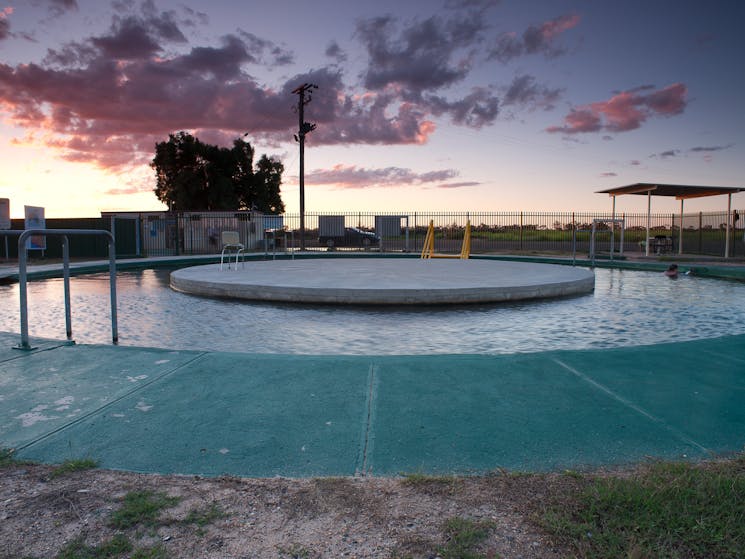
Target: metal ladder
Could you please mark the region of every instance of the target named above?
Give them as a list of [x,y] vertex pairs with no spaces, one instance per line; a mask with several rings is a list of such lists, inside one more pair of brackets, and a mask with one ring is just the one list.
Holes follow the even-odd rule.
[[[111,232],[103,230],[67,229],[28,229],[23,231],[18,231],[18,252],[19,272],[21,341],[19,345],[13,347],[20,350],[31,350],[36,348],[30,346],[28,328],[27,279],[27,261],[26,240],[32,236],[62,236],[62,241],[66,331],[67,339],[72,341],[70,298],[69,244],[68,235],[95,236],[105,236],[108,240],[112,337],[113,344],[118,344],[117,308],[116,303],[116,273],[115,240]],[[6,234],[17,234],[12,231],[5,231]]]

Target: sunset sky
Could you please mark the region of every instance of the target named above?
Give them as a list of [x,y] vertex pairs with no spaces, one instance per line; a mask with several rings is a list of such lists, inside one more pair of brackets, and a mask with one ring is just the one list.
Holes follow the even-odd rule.
[[[156,143],[183,129],[207,142],[227,145],[245,133],[259,154],[275,156],[286,165],[282,193],[288,212],[298,212],[298,149],[293,137],[299,127],[292,90],[305,82],[319,85],[306,109],[306,120],[318,124],[306,141],[306,211],[564,211],[609,210],[610,199],[594,191],[639,182],[745,186],[745,2],[675,0],[419,0],[415,2],[336,0],[293,1],[183,0],[0,0],[0,198],[9,198],[12,217],[23,217],[23,205],[44,206],[48,217],[98,216],[101,211],[164,209],[153,193],[155,178],[149,165]],[[688,212],[726,209],[726,196],[687,202]],[[619,198],[619,211],[638,211],[647,206],[644,197]],[[654,200],[653,211],[677,211],[675,200]],[[735,207],[745,208],[744,192],[733,197]]]

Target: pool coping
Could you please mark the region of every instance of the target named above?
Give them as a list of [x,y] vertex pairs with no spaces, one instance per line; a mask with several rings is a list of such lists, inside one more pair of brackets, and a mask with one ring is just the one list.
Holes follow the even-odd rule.
[[252,301],[346,305],[419,306],[507,302],[570,296],[593,292],[595,282],[594,273],[584,268],[514,261],[430,259],[388,259],[348,258],[342,259],[321,259],[253,261],[232,265],[231,270],[216,264],[185,267],[170,273],[170,288],[189,294]]

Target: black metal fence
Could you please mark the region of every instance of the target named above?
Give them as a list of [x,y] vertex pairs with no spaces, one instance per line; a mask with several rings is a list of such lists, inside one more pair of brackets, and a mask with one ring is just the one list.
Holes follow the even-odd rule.
[[[318,217],[330,215],[344,215],[345,226],[376,233],[380,238],[378,249],[388,252],[420,252],[431,220],[435,231],[435,251],[445,253],[459,254],[467,220],[471,223],[471,252],[475,254],[501,253],[524,254],[580,254],[589,252],[593,221],[596,229],[595,247],[597,252],[610,251],[612,235],[615,253],[620,250],[620,225],[612,232],[611,213],[591,212],[418,212],[374,213],[351,212],[347,213],[306,213],[305,247],[309,250],[327,250],[319,241]],[[700,213],[683,215],[683,253],[690,254],[724,256],[728,213],[724,212]],[[647,224],[647,213],[616,214],[615,219],[624,219],[623,252],[643,253]],[[669,251],[677,254],[680,241],[680,214],[658,213],[649,215],[650,237],[664,237],[671,240]],[[730,255],[745,256],[745,244],[743,238],[743,221],[733,222],[734,217],[743,212],[731,212],[730,217]],[[299,215],[287,214],[283,216],[285,230],[293,231],[296,248],[300,244]],[[360,247],[344,247],[353,250]]]
[[[107,230],[114,233],[116,241],[116,255],[121,258],[138,256],[136,223],[130,219],[106,218],[46,218],[45,223],[47,229],[88,229]],[[69,243],[70,258],[80,259],[85,258],[108,258],[108,242],[101,237],[77,237]],[[62,242],[60,238],[50,237],[46,241],[46,247],[43,251],[39,250],[29,251],[29,257],[33,259],[42,257],[50,259],[62,259]],[[4,230],[0,230],[0,259],[16,260],[18,256],[17,236],[4,235]],[[24,229],[24,219],[12,219],[10,229],[16,231]]]
[[[309,251],[335,250],[346,251],[420,252],[431,220],[435,231],[435,251],[443,253],[459,254],[467,221],[471,222],[471,253],[586,255],[589,251],[593,221],[596,229],[595,252],[610,251],[612,237],[614,253],[620,251],[620,227],[612,228],[611,213],[585,212],[393,212],[386,213],[346,212],[306,213],[304,239],[300,235],[298,214],[268,215],[252,212],[130,212],[89,219],[47,219],[47,228],[109,229],[116,236],[117,257],[216,254],[222,249],[221,236],[223,231],[237,231],[248,251],[271,252],[297,249],[302,245]],[[684,254],[724,256],[728,218],[730,226],[729,256],[745,257],[744,220],[735,219],[745,211],[684,213],[682,242]],[[664,249],[677,255],[681,239],[681,219],[679,214],[657,213],[650,215],[650,236],[665,239]],[[623,253],[644,253],[647,223],[647,213],[620,213],[615,218],[624,220]],[[330,248],[319,240],[323,232],[319,228],[325,216],[337,216],[336,221],[345,227],[376,234],[374,241],[357,242],[353,236]],[[91,242],[71,247],[73,257],[106,257],[105,243]],[[50,243],[46,252],[47,257],[55,258],[60,248]],[[15,259],[18,251],[11,241],[7,258]],[[23,220],[12,220],[13,229],[23,229]],[[3,255],[3,236],[0,230],[0,255]]]

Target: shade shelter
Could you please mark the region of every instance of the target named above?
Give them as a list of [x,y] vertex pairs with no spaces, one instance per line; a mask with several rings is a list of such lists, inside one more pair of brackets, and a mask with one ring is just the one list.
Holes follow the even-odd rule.
[[663,196],[674,197],[680,201],[680,210],[679,247],[678,251],[681,255],[683,251],[683,222],[684,200],[689,199],[720,195],[728,195],[728,201],[726,227],[725,258],[729,257],[730,226],[732,207],[732,194],[745,191],[745,188],[737,187],[665,184],[644,183],[637,183],[629,185],[599,191],[595,193],[605,193],[613,198],[613,219],[615,219],[616,201],[617,196],[630,194],[647,196],[647,215],[646,232],[645,253],[648,257],[650,250],[651,200],[651,196]]

